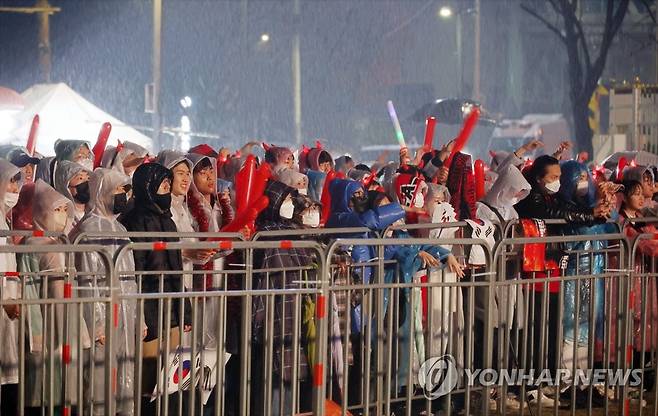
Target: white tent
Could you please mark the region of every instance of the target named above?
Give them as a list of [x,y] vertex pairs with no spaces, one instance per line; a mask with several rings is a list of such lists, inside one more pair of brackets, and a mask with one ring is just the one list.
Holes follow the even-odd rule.
[[109,122],[113,125],[108,145],[116,145],[117,140],[133,142],[152,150],[152,142],[150,138],[101,110],[63,83],[57,84],[39,84],[33,86],[21,94],[25,101],[25,108],[16,115],[15,129],[12,131],[10,143],[25,146],[34,115],[39,114],[40,121],[37,139],[36,151],[44,155],[52,155],[54,151],[54,144],[57,139],[69,139],[86,140],[93,146],[96,141],[101,127],[104,122]]

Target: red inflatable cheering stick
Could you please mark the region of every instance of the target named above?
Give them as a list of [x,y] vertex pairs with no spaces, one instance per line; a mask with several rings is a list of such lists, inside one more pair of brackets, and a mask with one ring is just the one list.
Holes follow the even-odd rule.
[[40,115],[36,114],[33,119],[30,130],[26,147],[29,155],[33,157],[36,149],[36,144],[37,134],[39,126],[39,116]]
[[475,189],[476,195],[476,200],[479,200],[483,198],[485,194],[485,166],[482,160],[479,159],[474,162]]
[[221,229],[222,232],[238,232],[247,227],[252,235],[255,227],[254,224],[256,219],[262,210],[263,211],[269,204],[268,196],[262,195],[258,198],[246,209],[242,213],[238,214],[234,220]]
[[424,142],[423,151],[425,152],[429,152],[433,149],[432,142],[433,144],[434,133],[436,122],[437,121],[435,117],[428,117],[426,120],[426,126]]
[[94,157],[94,168],[100,167],[103,156],[111,131],[112,127],[109,122],[105,122],[102,126],[98,136],[97,141],[92,150]]
[[236,215],[239,217],[247,207],[249,203],[250,195],[256,172],[256,158],[252,155],[248,155],[245,162],[236,175],[235,181],[236,191]]
[[469,138],[477,123],[479,118],[480,112],[479,108],[474,107],[470,113],[467,117],[465,121],[462,129],[456,139],[452,150],[444,165],[449,168],[451,164],[453,158],[455,154],[461,151],[465,146]]
[[623,180],[623,172],[625,168],[628,164],[627,159],[624,157],[620,157],[618,162],[616,174],[616,178],[619,183]]

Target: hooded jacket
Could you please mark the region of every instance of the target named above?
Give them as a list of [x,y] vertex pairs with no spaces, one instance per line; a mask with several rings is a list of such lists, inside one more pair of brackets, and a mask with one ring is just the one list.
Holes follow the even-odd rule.
[[[254,289],[299,289],[301,280],[307,279],[311,281],[315,280],[315,270],[300,271],[314,263],[313,257],[304,249],[293,248],[289,249],[276,248],[256,251],[254,261],[255,269],[274,269],[279,271],[255,274],[254,279]],[[292,380],[293,352],[294,343],[293,338],[295,308],[294,296],[274,296],[274,318],[273,326],[274,352],[273,371],[288,382]],[[288,196],[297,196],[296,190],[278,181],[270,180],[266,186],[264,194],[269,200],[268,207],[263,210],[257,219],[256,223],[258,231],[286,230],[295,228],[291,221],[281,217],[279,213],[281,206]],[[263,330],[266,323],[266,308],[265,299],[259,296],[254,299],[253,310],[254,318],[253,322],[255,338],[259,344],[265,341]],[[307,374],[307,362],[304,350],[300,346],[299,355],[299,376],[302,380]],[[286,273],[280,271],[285,267]],[[306,340],[299,344],[306,344]]]
[[[95,232],[126,232],[125,227],[117,221],[118,214],[114,214],[114,190],[118,187],[130,184],[130,178],[116,170],[98,168],[91,174],[89,182],[90,190],[90,200],[87,213],[71,233],[70,239],[73,240],[82,233]],[[119,328],[113,358],[117,367],[118,411],[123,414],[133,414],[134,369],[130,358],[135,354],[135,333],[145,326],[143,322],[139,327],[136,323],[136,300],[124,300],[120,303]],[[95,252],[77,254],[75,260],[77,269],[81,274],[78,279],[78,285],[88,289],[80,293],[85,296],[107,296],[97,287],[108,286],[108,282],[103,281],[105,271],[102,263]],[[107,312],[103,303],[86,303],[83,307],[83,313],[90,334],[96,339],[105,334],[105,321]],[[137,285],[135,281],[135,267],[132,255],[123,255],[116,264],[116,270],[119,275],[120,290],[123,295],[133,295],[138,293]],[[94,237],[83,239],[82,243],[103,245],[113,258],[121,246],[130,242],[127,238],[103,238]],[[103,365],[98,365],[92,376],[87,374],[88,380],[94,384],[95,399],[99,404],[103,399],[104,378]],[[105,353],[104,346],[96,345],[96,359],[103,363]],[[101,406],[95,406],[94,411],[101,415],[103,410]]]
[[308,191],[309,181],[307,176],[295,170],[288,168],[284,168],[278,172],[277,177],[278,180],[286,185],[296,189],[301,193],[304,193]]
[[[140,166],[135,172],[133,178],[134,208],[122,217],[122,223],[129,232],[177,232],[176,226],[172,219],[170,209],[163,210],[155,202],[155,197],[162,181],[166,179],[172,180],[172,171],[157,163],[149,163]],[[182,258],[180,250],[140,250],[133,252],[136,273],[143,271],[183,271]],[[146,341],[155,339],[161,334],[158,325],[158,300],[147,300],[144,305],[146,323],[148,330]],[[163,276],[164,292],[181,292],[183,288],[181,276],[175,274]],[[156,275],[143,275],[142,280],[142,293],[158,293],[160,276]],[[170,324],[172,328],[180,325],[183,321],[179,315],[179,301],[172,301],[172,315]],[[158,238],[149,238],[135,237],[130,240],[137,242],[146,242],[163,241],[176,242],[180,240],[176,237]],[[184,323],[189,324],[191,320],[187,302],[185,305]]]
[[[75,176],[84,171],[91,175],[92,172],[88,170],[80,164],[66,160],[57,163],[54,180],[54,188],[61,194],[68,198],[75,206],[76,202],[69,188],[69,183]],[[79,211],[76,207],[75,212],[75,224],[81,220],[85,213],[84,211]]]
[[[199,232],[216,232],[220,231],[221,227],[231,222],[233,218],[233,212],[232,207],[228,204],[223,203],[216,197],[216,179],[214,182],[214,191],[211,197],[212,205],[197,188],[193,179],[188,192],[187,204],[191,214],[195,222],[193,227]],[[215,159],[205,156],[197,154],[189,154],[185,157],[191,162],[192,177],[194,168],[205,159],[208,159],[214,169],[216,165]]]
[[596,219],[593,214],[593,209],[589,206],[576,206],[572,204],[566,204],[564,200],[557,194],[548,194],[543,191],[539,183],[531,177],[526,176],[531,188],[529,195],[514,206],[520,218],[553,219],[562,219],[569,223],[576,223],[580,224],[587,223],[593,223]]
[[[18,351],[19,329],[19,320],[11,320],[0,306],[0,384],[18,384],[18,373],[19,355]],[[0,253],[0,281],[3,299],[20,299],[20,279],[8,276],[4,272],[15,272],[17,268],[16,257],[14,253]],[[5,198],[6,190],[12,178],[20,174],[20,169],[5,160],[0,159],[0,230],[10,230],[5,218],[11,208],[5,205]],[[10,237],[1,237],[0,245],[11,244]]]
[[384,229],[398,220],[404,218],[405,214],[401,206],[397,203],[392,203],[379,207],[375,207],[362,213],[356,213],[349,206],[351,198],[357,190],[363,189],[360,183],[352,180],[342,179],[336,179],[330,184],[331,202],[331,213],[326,225],[328,228],[347,227],[366,227],[374,231]]
[[57,140],[54,145],[55,157],[57,161],[61,161],[66,160],[73,161],[77,153],[81,147],[85,146],[90,149],[91,148],[88,142],[81,140]]
[[513,199],[517,197],[519,202],[530,194],[531,187],[523,175],[515,166],[510,164],[501,171],[497,179],[494,183],[491,189],[476,205],[477,210],[476,213],[478,219],[484,219],[503,227],[505,222],[518,218],[518,214],[514,208],[513,203]]

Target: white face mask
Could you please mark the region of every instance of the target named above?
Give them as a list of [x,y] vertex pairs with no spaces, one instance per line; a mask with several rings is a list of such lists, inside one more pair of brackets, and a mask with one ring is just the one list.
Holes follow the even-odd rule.
[[551,182],[544,185],[549,194],[554,194],[558,192],[560,188],[560,181],[558,180]]
[[301,195],[308,195],[308,190],[305,188],[300,188],[302,189],[298,189],[298,193]]
[[587,195],[587,194],[589,190],[589,185],[588,181],[579,181],[577,185],[576,190],[575,192],[577,196],[581,197]]
[[425,203],[424,199],[424,195],[419,191],[416,195],[414,199],[414,206],[417,208],[423,208]]
[[19,194],[18,193],[14,193],[6,192],[4,198],[4,203],[7,208],[11,208],[15,207],[17,203],[19,198]]
[[82,159],[77,162],[77,163],[81,165],[86,169],[90,171],[93,171],[93,162],[91,159],[85,158],[87,159]]
[[53,216],[55,230],[51,231],[61,232],[65,230],[68,223],[68,219],[69,217],[67,212],[54,211]]
[[294,205],[292,201],[288,199],[288,200],[284,201],[280,208],[279,215],[283,218],[288,219],[292,219],[294,214]]
[[312,228],[316,228],[319,226],[320,218],[320,213],[317,211],[311,211],[313,212],[303,214],[302,217],[302,222],[303,224]]

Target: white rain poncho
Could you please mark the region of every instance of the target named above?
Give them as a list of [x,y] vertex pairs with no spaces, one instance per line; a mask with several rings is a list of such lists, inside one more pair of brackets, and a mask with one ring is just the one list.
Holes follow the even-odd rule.
[[[172,198],[170,210],[172,215],[172,219],[176,225],[178,232],[195,232],[193,225],[193,220],[187,205],[187,195],[178,196],[171,193]],[[164,150],[158,154],[156,162],[171,170],[177,165],[182,162],[186,162],[190,170],[190,176],[192,171],[192,164],[183,153],[171,150]],[[183,255],[183,270],[188,273],[183,274],[184,286],[187,290],[192,290],[192,285],[193,277],[191,273],[193,269],[193,261]],[[193,242],[199,240],[195,238],[181,238],[181,241]],[[189,180],[192,181],[191,175]]]
[[[19,358],[18,347],[19,319],[11,320],[1,306],[0,309],[0,384],[18,384],[18,370]],[[16,257],[14,253],[0,253],[0,269],[3,299],[20,299],[20,282],[17,278],[6,276],[3,272],[13,272],[17,271]],[[9,230],[6,219],[7,213],[10,209],[4,202],[7,187],[13,177],[20,174],[20,170],[8,161],[0,159],[0,230]],[[0,245],[10,244],[10,237],[0,237]]]
[[[114,170],[99,168],[94,171],[90,178],[90,200],[87,213],[70,234],[72,241],[83,233],[106,232],[127,232],[123,225],[117,221],[117,216],[114,212],[114,191],[118,186],[130,185],[130,178]],[[135,331],[145,326],[136,324],[136,300],[122,300],[120,305],[119,326],[114,343],[113,365],[117,366],[117,411],[122,414],[129,415],[134,413],[134,385]],[[89,406],[92,398],[90,388],[93,384],[94,414],[103,414],[104,374],[105,347],[100,341],[106,334],[105,324],[107,311],[103,303],[87,303],[84,308],[84,316],[89,332],[95,341],[93,352],[95,365],[93,369],[89,366],[89,360],[86,360],[85,375],[85,405]],[[106,281],[105,269],[102,261],[97,253],[91,252],[76,255],[76,268],[79,272],[78,285],[83,288],[80,296],[108,296],[110,282]],[[135,265],[132,255],[123,255],[116,265],[121,293],[125,295],[132,295],[138,292],[134,276]],[[112,237],[101,238],[81,236],[81,243],[103,245],[112,260],[121,246],[130,242],[128,238]]]
[[[512,164],[508,164],[499,170],[499,175],[491,189],[482,200],[476,203],[476,215],[478,219],[487,220],[501,227],[505,227],[506,222],[520,218],[513,206],[519,201],[527,197],[531,190],[531,186],[517,167]],[[508,328],[516,312],[518,318],[523,317],[523,294],[518,286],[499,286],[497,290],[494,304],[493,323],[497,328],[502,321],[503,326]],[[508,268],[508,278],[518,274]],[[476,306],[476,310],[484,310],[484,305]],[[478,297],[476,288],[476,303],[485,296]],[[498,305],[507,305],[507,311],[503,308],[499,308]],[[523,319],[517,319],[521,328]]]
[[476,215],[478,219],[486,220],[503,227],[505,222],[515,219],[518,219],[518,215],[513,206],[519,201],[527,197],[532,188],[518,168],[513,165],[509,164],[503,170],[499,171],[499,175],[491,189],[482,200],[476,203]]
[[77,163],[69,161],[59,161],[55,170],[54,181],[54,188],[62,195],[66,197],[74,204],[75,212],[75,220],[73,225],[77,224],[85,214],[85,210],[78,210],[75,206],[76,202],[73,197],[69,188],[69,184],[72,179],[81,172],[86,172],[91,175],[91,171],[88,170],[83,166]]
[[124,167],[124,161],[130,157],[142,159],[148,156],[148,150],[145,148],[133,142],[125,141],[120,146],[119,150],[117,152],[117,147],[109,146],[105,149],[101,162],[101,167],[115,170],[123,174],[126,174]]
[[[27,406],[36,407],[49,404],[60,405],[62,396],[62,388],[66,386],[66,399],[70,404],[78,403],[77,390],[79,385],[77,375],[80,359],[78,355],[79,343],[84,350],[91,346],[86,324],[77,320],[79,306],[59,304],[55,306],[35,305],[24,307],[22,313],[26,315],[27,329],[25,370],[25,397]],[[30,300],[47,298],[52,299],[64,299],[65,273],[68,265],[65,254],[54,248],[53,252],[21,254],[18,258],[18,268],[26,282],[22,298]],[[73,220],[73,207],[71,202],[43,181],[39,179],[35,185],[33,212],[34,229],[53,232],[63,232]],[[56,237],[30,237],[25,240],[26,245],[52,245],[61,243]],[[70,346],[70,362],[63,373],[64,364],[61,359],[64,345]],[[44,358],[46,366],[53,365],[54,373],[44,375],[42,371]],[[66,216],[55,213],[55,209],[64,205],[69,206]],[[54,320],[54,333],[48,332],[49,322],[44,319],[45,315]],[[66,315],[68,335],[65,339],[64,324]],[[72,298],[76,297],[77,291],[73,290]],[[53,339],[53,349],[49,348]],[[46,385],[41,384],[45,377]],[[50,393],[52,388],[52,401]]]

